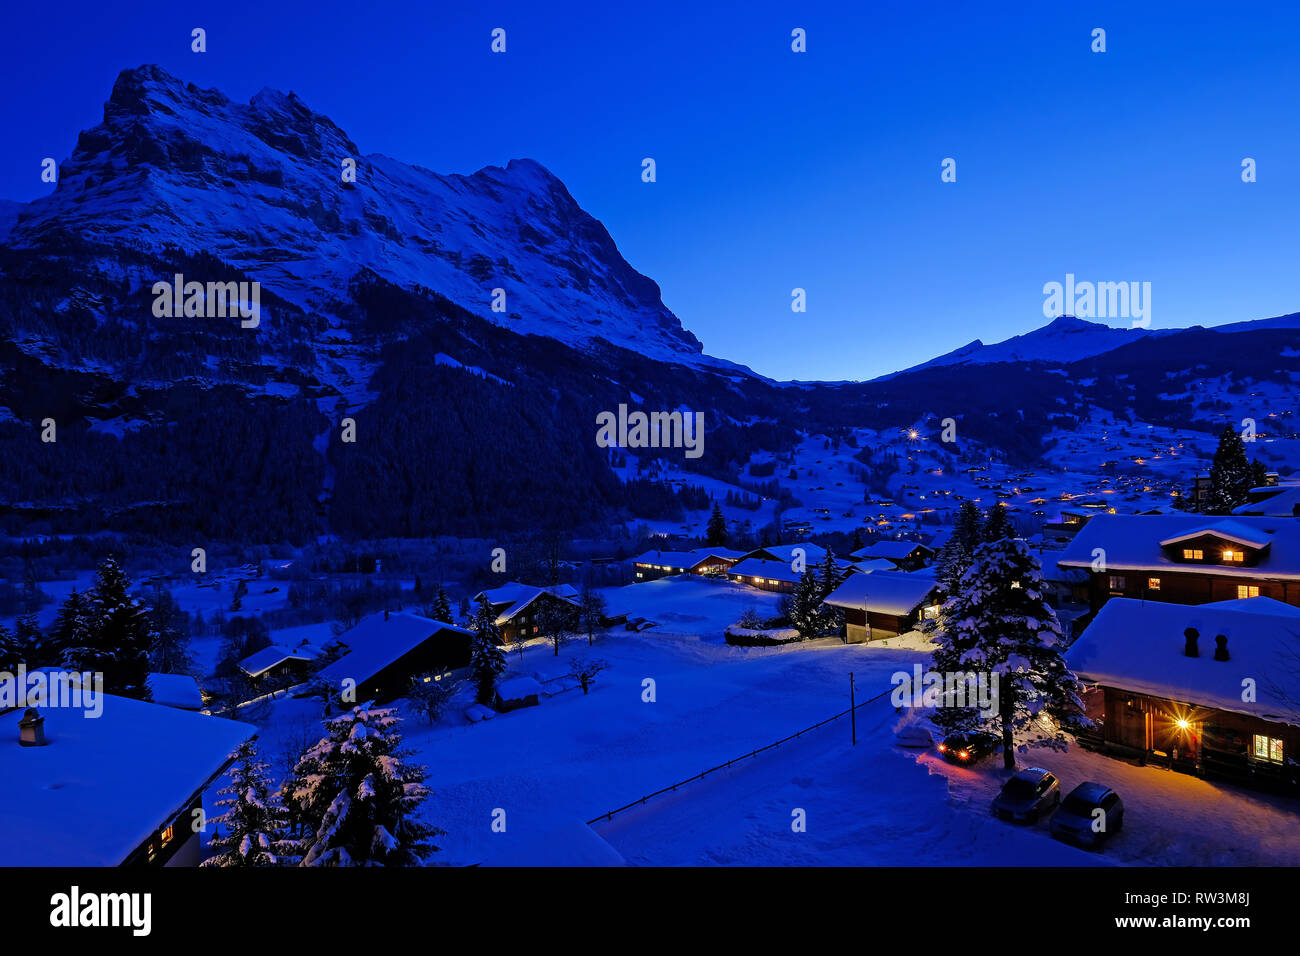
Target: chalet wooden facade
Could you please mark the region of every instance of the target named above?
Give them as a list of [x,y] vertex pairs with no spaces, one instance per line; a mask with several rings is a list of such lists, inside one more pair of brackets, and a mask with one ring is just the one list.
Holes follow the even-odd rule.
[[349,647],[349,652],[320,671],[317,678],[341,690],[348,680],[356,701],[375,700],[383,702],[408,693],[412,678],[451,673],[467,667],[470,659],[471,631],[415,614],[382,612],[368,617],[340,636],[340,641]]
[[1261,597],[1212,605],[1180,605],[1119,599],[1108,602],[1066,654],[1072,670],[1090,687],[1084,698],[1089,716],[1097,726],[1103,750],[1199,775],[1226,777],[1261,786],[1293,788],[1300,782],[1300,674],[1288,658],[1300,629],[1300,610]]
[[897,540],[875,542],[861,548],[850,555],[852,559],[866,561],[881,559],[887,561],[897,569],[903,571],[915,571],[927,566],[936,554],[932,548],[918,542]]
[[510,582],[497,588],[487,590],[474,597],[475,604],[485,596],[492,611],[497,614],[496,621],[504,643],[508,643],[543,636],[542,625],[544,616],[551,613],[567,627],[576,627],[580,609],[577,599],[579,593],[570,585],[558,585],[544,588],[515,582]]
[[1062,569],[1080,569],[1088,574],[1088,600],[1094,614],[1111,598],[1120,597],[1193,605],[1263,596],[1300,608],[1300,520],[1272,517],[1209,518],[1195,514],[1159,515],[1102,516],[1091,521],[1073,540],[1058,563]]
[[862,643],[895,637],[913,630],[925,619],[937,617],[942,600],[938,582],[929,574],[883,571],[850,574],[828,597],[826,603],[842,609],[845,619],[845,639],[847,643]]

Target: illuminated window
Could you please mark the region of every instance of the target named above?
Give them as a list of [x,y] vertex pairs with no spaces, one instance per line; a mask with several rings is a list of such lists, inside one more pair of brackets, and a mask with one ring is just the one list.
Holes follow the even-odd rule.
[[1109,588],[1113,591],[1124,591],[1126,586],[1126,580],[1124,576],[1120,575],[1111,575],[1109,578]]
[[1227,549],[1222,552],[1222,558],[1224,562],[1239,562],[1243,560],[1243,552],[1229,549]]
[[174,827],[170,825],[161,832],[161,842],[164,847],[169,843],[170,843],[174,836]]
[[1254,744],[1254,755],[1255,759],[1278,763],[1283,763],[1283,743],[1282,739],[1255,734],[1253,738]]
[[1161,587],[1161,579],[1158,577],[1148,577],[1148,590],[1153,591],[1159,591]]
[[1183,549],[1183,560],[1202,560],[1204,556],[1202,549]]
[[1239,585],[1237,588],[1237,599],[1256,597],[1260,596],[1260,591],[1258,586],[1246,585]]

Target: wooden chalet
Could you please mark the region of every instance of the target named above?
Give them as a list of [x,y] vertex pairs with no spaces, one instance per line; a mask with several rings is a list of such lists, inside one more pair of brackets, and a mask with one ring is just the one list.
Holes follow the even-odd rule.
[[540,616],[547,607],[559,614],[569,627],[576,624],[580,609],[577,590],[571,585],[563,584],[544,588],[515,582],[510,582],[499,587],[483,591],[474,597],[475,604],[485,596],[491,609],[497,616],[495,622],[500,630],[503,642],[512,642],[541,636]]
[[349,686],[355,689],[355,700],[360,703],[369,700],[386,701],[407,694],[413,677],[451,673],[469,666],[472,631],[411,613],[381,612],[367,617],[340,636],[339,640],[349,648],[349,652],[320,671],[317,677],[337,690]]
[[898,571],[914,571],[924,567],[934,558],[935,553],[933,549],[918,542],[898,540],[875,541],[850,554],[851,559],[864,561],[881,560],[889,561]]
[[936,617],[942,602],[940,588],[934,576],[922,572],[873,571],[851,574],[826,598],[826,603],[842,609],[845,616],[845,638],[847,643],[860,643],[895,637],[915,629],[922,620]]
[[1264,597],[1198,605],[1148,602],[1118,597],[1108,602],[1066,653],[1070,668],[1090,687],[1085,697],[1088,714],[1098,726],[1102,748],[1115,754],[1161,763],[1174,769],[1232,778],[1255,784],[1295,787],[1300,780],[1300,677],[1295,655],[1300,643],[1300,609]]
[[[6,781],[0,792],[0,866],[44,867],[193,866],[202,861],[201,835],[192,828],[196,810],[203,806],[203,794],[228,767],[234,748],[257,734],[252,725],[153,703],[101,694],[101,712],[95,718],[79,707],[13,708],[0,714],[0,772]],[[20,724],[38,728],[37,744],[20,740]]]
[[1190,605],[1261,596],[1300,607],[1300,521],[1285,518],[1240,516],[1214,517],[1192,514],[1103,516],[1095,517],[1075,536],[1058,561],[1059,567],[1081,569],[1089,574],[1088,597],[1092,612],[1098,611],[1110,598],[1125,597]]

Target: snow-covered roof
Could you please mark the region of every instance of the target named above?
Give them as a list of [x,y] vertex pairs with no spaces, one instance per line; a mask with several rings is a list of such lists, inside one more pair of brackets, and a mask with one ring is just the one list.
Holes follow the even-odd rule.
[[305,645],[295,649],[289,649],[279,645],[271,645],[241,660],[238,664],[239,668],[251,677],[256,677],[286,661],[313,661],[317,655],[312,649]]
[[893,571],[875,571],[868,573],[852,574],[826,598],[826,602],[836,606],[901,616],[907,615],[923,604],[938,586],[934,577],[924,574]]
[[1233,509],[1232,515],[1295,517],[1300,506],[1300,484],[1284,484],[1276,486],[1269,486],[1252,490],[1251,495],[1257,499]]
[[[1094,550],[1103,549],[1106,569],[1113,571],[1129,570],[1210,573],[1215,575],[1270,580],[1300,580],[1300,521],[1284,518],[1243,516],[1221,521],[1194,514],[1166,514],[1162,515],[1098,515],[1081,528],[1065,549],[1058,563],[1063,567],[1091,568],[1095,559]],[[1251,535],[1256,540],[1267,534],[1270,545],[1254,567],[1179,563],[1167,557],[1160,544],[1187,534],[1204,533],[1217,523],[1237,526],[1237,536]]]
[[150,673],[146,680],[154,703],[189,710],[198,710],[202,708],[202,700],[199,686],[193,677],[186,675]]
[[637,556],[632,560],[636,564],[644,564],[659,568],[676,569],[686,570],[698,562],[702,556],[693,551],[665,551],[651,550]]
[[366,617],[339,638],[350,648],[350,652],[321,670],[317,677],[332,684],[350,678],[359,684],[372,677],[413,650],[431,637],[445,631],[471,638],[472,633],[466,629],[407,612],[385,614],[381,612]]
[[762,559],[772,559],[789,564],[793,563],[795,549],[802,549],[804,553],[804,562],[809,565],[821,562],[825,557],[825,549],[809,542],[801,542],[785,545],[775,545],[759,548],[747,553],[744,558],[756,557]]
[[508,582],[502,586],[480,592],[475,598],[476,603],[481,597],[486,597],[490,606],[510,605],[501,611],[495,621],[498,625],[506,623],[526,608],[542,594],[546,593],[573,604],[577,603],[578,592],[572,585],[564,584],[542,587],[529,585],[518,582]]
[[1197,526],[1164,539],[1160,541],[1161,546],[1169,546],[1201,536],[1210,535],[1257,549],[1271,544],[1272,534],[1246,526],[1239,521],[1225,519]]
[[727,572],[728,577],[755,578],[761,578],[788,583],[797,582],[802,576],[802,572],[797,572],[793,570],[789,562],[750,557],[738,562],[730,567]]
[[1204,604],[1199,606],[1210,608],[1224,608],[1241,612],[1259,613],[1300,619],[1300,607],[1293,606],[1266,596],[1261,595],[1254,597],[1221,601]]
[[745,553],[734,549],[715,547],[708,547],[695,549],[689,553],[695,556],[695,564],[708,558],[719,558],[731,561],[736,561],[743,557]]
[[530,676],[517,676],[502,680],[497,684],[496,689],[498,696],[505,701],[522,699],[534,695],[541,695],[542,690],[540,683],[534,678]]
[[[1073,671],[1084,680],[1179,702],[1256,716],[1262,719],[1300,725],[1300,622],[1294,615],[1273,613],[1248,600],[1195,606],[1112,597],[1065,655]],[[1197,629],[1199,657],[1184,656],[1186,628]],[[1215,661],[1216,635],[1226,635],[1230,661]],[[1252,680],[1256,700],[1243,702],[1243,681]]]
[[20,708],[0,715],[0,832],[0,866],[116,866],[184,808],[226,765],[229,754],[242,742],[255,735],[257,729],[249,724],[105,694],[101,716],[89,718],[81,708],[41,707],[47,746],[26,747],[19,744]]
[[895,560],[902,560],[913,554],[917,549],[930,550],[927,546],[917,542],[894,540],[873,542],[853,552],[851,557],[867,559],[879,558]]

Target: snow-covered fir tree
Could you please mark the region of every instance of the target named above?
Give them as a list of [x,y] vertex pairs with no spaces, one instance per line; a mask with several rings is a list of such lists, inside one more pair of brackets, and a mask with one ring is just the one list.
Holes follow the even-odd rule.
[[1263,484],[1266,468],[1259,462],[1250,462],[1246,454],[1245,444],[1238,432],[1231,426],[1226,426],[1220,436],[1209,474],[1210,481],[1204,508],[1206,513],[1224,515],[1246,502],[1249,489]]
[[294,844],[285,838],[286,814],[271,788],[267,773],[268,764],[260,760],[256,747],[251,740],[239,745],[231,755],[233,762],[227,772],[228,784],[218,791],[217,807],[225,809],[209,821],[215,828],[209,847],[214,853],[201,865],[219,867],[245,867],[286,865],[295,862]]
[[1007,538],[1014,538],[1017,532],[1011,521],[1008,509],[1000,503],[996,503],[989,508],[982,532],[982,540],[986,542],[998,541]]
[[820,566],[819,574],[820,594],[823,600],[838,586],[840,579],[840,571],[833,551],[828,547],[824,558]]
[[145,700],[151,699],[146,679],[150,670],[149,654],[154,638],[146,610],[140,602],[129,594],[129,581],[115,559],[108,557],[100,565],[89,598],[89,626],[85,644],[78,647],[65,647],[62,653],[62,666],[69,669],[104,673],[104,692]]
[[1023,746],[1046,745],[1062,749],[1066,742],[1065,729],[1086,725],[1079,694],[1081,686],[1064,661],[1065,645],[1060,625],[1045,597],[1040,563],[1022,539],[1005,538],[978,546],[972,564],[945,605],[941,626],[934,640],[933,669],[942,674],[996,674],[996,715],[981,714],[975,706],[956,707],[950,701],[937,709],[933,719],[947,731],[989,729],[1002,735],[1005,766],[1015,768],[1015,736],[1020,736]]
[[424,784],[424,768],[406,762],[395,710],[364,704],[326,721],[327,735],[302,755],[281,791],[302,866],[413,866],[438,849],[430,840],[443,832],[417,820],[418,810],[430,791]]
[[983,540],[983,514],[974,502],[966,500],[959,506],[954,521],[953,534],[940,550],[937,559],[936,577],[946,593],[952,593],[973,559],[974,551]]
[[837,618],[832,608],[825,604],[822,583],[816,569],[808,568],[796,583],[793,591],[783,596],[779,605],[781,613],[789,622],[789,626],[795,629],[803,640],[817,639],[833,633],[837,625]]
[[471,679],[474,683],[478,702],[487,705],[494,699],[497,678],[506,668],[505,652],[501,646],[501,633],[495,622],[495,616],[485,596],[481,596],[473,627],[474,634],[471,640],[470,657]]
[[453,623],[452,610],[448,596],[441,583],[438,588],[434,599],[427,611],[429,618],[445,623]]

